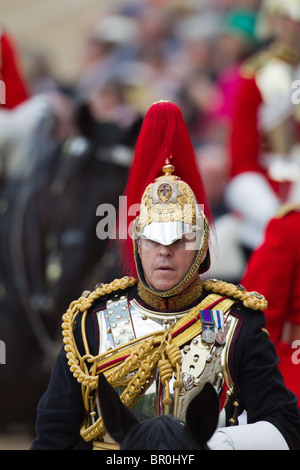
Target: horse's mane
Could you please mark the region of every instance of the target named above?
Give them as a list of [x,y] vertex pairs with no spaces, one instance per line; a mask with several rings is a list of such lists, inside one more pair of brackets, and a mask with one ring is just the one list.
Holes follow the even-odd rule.
[[115,389],[111,386],[103,374],[100,373],[98,383],[98,397],[103,421],[106,429],[110,436],[119,444],[122,450],[208,450],[207,442],[213,434],[217,426],[219,413],[219,400],[216,392],[213,386],[209,383],[205,383],[203,387],[200,391],[191,401],[186,410],[185,419],[185,423],[168,415],[163,415],[151,418],[143,422],[139,421],[131,410],[124,405]]
[[122,443],[123,448],[129,449],[164,450],[172,449],[187,450],[194,450],[199,448],[199,444],[189,435],[183,422],[176,420],[170,416],[164,415],[158,418],[152,418],[140,424],[137,424],[127,435]]

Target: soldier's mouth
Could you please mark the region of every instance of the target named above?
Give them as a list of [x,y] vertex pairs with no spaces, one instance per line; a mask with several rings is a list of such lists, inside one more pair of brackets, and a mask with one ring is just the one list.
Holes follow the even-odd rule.
[[160,266],[156,268],[156,270],[169,271],[174,271],[175,269],[171,266]]

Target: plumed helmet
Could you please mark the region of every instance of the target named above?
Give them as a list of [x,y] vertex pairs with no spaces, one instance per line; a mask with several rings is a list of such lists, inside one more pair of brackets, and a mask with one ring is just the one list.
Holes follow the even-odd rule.
[[263,6],[266,12],[271,15],[282,16],[286,16],[297,22],[300,22],[300,0],[265,0]]
[[[148,291],[155,293],[162,297],[170,297],[181,292],[197,272],[203,272],[207,270],[210,264],[210,259],[208,246],[209,234],[209,225],[206,217],[198,204],[194,194],[189,185],[176,176],[171,174],[174,169],[173,165],[167,164],[163,167],[164,175],[156,178],[154,182],[147,186],[143,195],[140,207],[140,214],[136,219],[133,228],[133,240],[135,260],[138,277]],[[179,283],[167,291],[162,292],[158,292],[146,285],[142,268],[138,253],[137,243],[138,239],[147,239],[165,245],[169,245],[183,238],[190,241],[186,244],[187,249],[191,249],[195,251],[195,257],[189,269]]]
[[140,214],[137,218],[134,227],[133,238],[146,238],[164,245],[169,245],[180,239],[185,235],[192,234],[199,232],[207,234],[209,230],[207,220],[196,200],[194,193],[188,184],[173,174],[174,168],[167,160],[166,165],[162,168],[164,175],[155,179],[155,181],[147,186],[142,198],[140,208]]
[[140,274],[140,266],[137,253],[136,239],[141,238],[147,238],[162,244],[168,245],[185,236],[196,236],[196,263],[192,270],[206,271],[209,266],[209,254],[208,249],[209,227],[212,219],[195,153],[180,109],[171,102],[161,101],[152,105],[146,114],[137,143],[135,154],[125,194],[127,198],[127,210],[137,203],[140,211],[139,217],[127,217],[128,227],[133,227],[132,236],[133,240],[126,239],[122,250],[123,263],[131,275]]

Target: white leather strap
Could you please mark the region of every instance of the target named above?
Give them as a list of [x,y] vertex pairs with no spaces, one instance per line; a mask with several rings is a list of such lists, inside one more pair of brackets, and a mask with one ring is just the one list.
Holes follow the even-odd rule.
[[219,428],[212,437],[208,443],[209,448],[212,450],[289,450],[286,442],[282,435],[276,427],[267,421],[261,421],[256,423],[223,428]]

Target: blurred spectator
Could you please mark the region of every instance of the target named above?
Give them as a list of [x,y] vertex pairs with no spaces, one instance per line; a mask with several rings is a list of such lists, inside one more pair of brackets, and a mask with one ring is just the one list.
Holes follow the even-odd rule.
[[109,80],[115,78],[122,65],[131,58],[133,44],[135,43],[136,37],[136,25],[134,20],[123,15],[103,15],[88,25],[88,32],[84,42],[83,59],[83,69],[78,81],[76,88],[77,97],[84,100],[93,88],[97,89]]
[[[181,100],[184,108],[194,109],[194,126],[192,134],[194,142],[198,147],[200,166],[203,173],[203,178],[206,183],[206,189],[216,217],[220,216],[225,210],[223,202],[224,192],[229,175],[229,162],[227,150],[228,136],[231,128],[232,110],[232,103],[234,99],[240,64],[257,46],[257,42],[255,38],[256,11],[251,9],[238,8],[231,9],[223,15],[210,12],[199,15],[199,27],[204,21],[206,34],[204,42],[208,52],[209,62],[204,63],[203,71],[195,76],[186,80],[186,89],[185,94]],[[192,23],[196,22],[194,17]]]
[[232,119],[233,106],[241,63],[253,53],[258,48],[258,42],[255,33],[257,18],[257,11],[250,9],[238,8],[229,11],[224,17],[222,24],[221,31],[216,37],[215,46],[213,50],[214,63],[213,64],[215,74],[223,96],[223,102],[218,115]]
[[217,76],[226,70],[230,67],[240,65],[241,61],[248,57],[255,49],[257,45],[257,41],[255,35],[255,29],[257,16],[257,12],[255,10],[243,8],[230,9],[224,16],[219,33],[216,35],[215,46],[213,52],[214,69]]
[[122,84],[115,81],[109,81],[98,89],[93,89],[87,100],[89,108],[95,120],[99,122],[110,122],[118,124],[122,128],[129,127],[135,121],[137,114],[133,108],[126,102],[126,91]]
[[58,91],[59,87],[59,83],[55,78],[53,70],[55,67],[51,64],[49,59],[46,54],[42,51],[36,50],[25,50],[24,56],[26,64],[28,79],[33,96],[37,94]]

